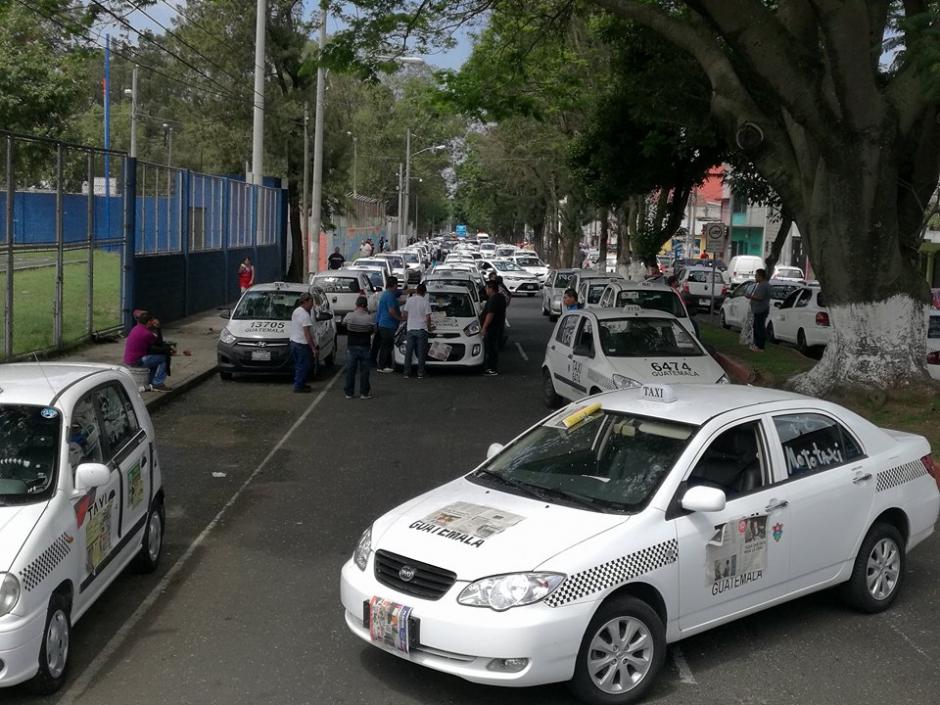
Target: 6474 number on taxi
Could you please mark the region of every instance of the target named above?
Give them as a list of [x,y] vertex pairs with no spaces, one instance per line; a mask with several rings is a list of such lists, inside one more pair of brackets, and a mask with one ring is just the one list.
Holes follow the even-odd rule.
[[700,376],[687,362],[666,362],[654,362],[650,365],[653,376],[665,376],[669,375],[690,376]]

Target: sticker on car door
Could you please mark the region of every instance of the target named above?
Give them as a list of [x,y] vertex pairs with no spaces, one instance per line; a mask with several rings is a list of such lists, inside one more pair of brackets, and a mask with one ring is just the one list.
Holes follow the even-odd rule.
[[762,578],[767,568],[767,514],[736,519],[716,526],[713,534],[706,546],[705,577],[707,585],[711,586],[712,595],[716,596]]

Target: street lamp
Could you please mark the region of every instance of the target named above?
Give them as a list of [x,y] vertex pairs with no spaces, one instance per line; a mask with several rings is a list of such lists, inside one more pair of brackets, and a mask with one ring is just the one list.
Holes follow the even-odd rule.
[[165,122],[162,125],[164,131],[164,135],[167,146],[167,167],[170,167],[172,162],[172,150],[173,128],[169,123]]
[[134,65],[132,73],[132,86],[130,89],[124,88],[124,94],[131,98],[131,124],[130,147],[129,155],[132,159],[137,157],[137,111],[138,79],[138,66]]
[[353,180],[353,196],[357,197],[357,163],[358,137],[354,135],[351,131],[346,131],[347,135],[352,137],[354,153],[353,174],[352,172]]
[[[405,229],[407,229],[410,191],[410,165],[412,156],[418,156],[422,153],[430,151],[435,151],[448,148],[445,144],[431,146],[418,151],[413,155],[411,153],[411,128],[406,129],[406,151],[405,174],[404,185],[405,189],[403,221]],[[401,236],[401,229],[400,227],[398,248],[404,247]]]

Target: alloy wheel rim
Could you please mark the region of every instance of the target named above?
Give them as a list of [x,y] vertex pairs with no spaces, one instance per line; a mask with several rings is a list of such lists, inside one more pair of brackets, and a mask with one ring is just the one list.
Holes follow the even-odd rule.
[[46,658],[49,674],[54,678],[60,677],[64,671],[67,660],[69,648],[69,631],[68,618],[61,609],[57,609],[53,614],[50,620],[46,635]]
[[155,511],[151,515],[148,530],[148,555],[151,562],[156,562],[160,554],[162,542],[162,521],[159,512]]
[[867,587],[871,596],[875,599],[880,601],[888,598],[895,592],[900,575],[901,557],[899,548],[895,541],[889,538],[882,538],[874,545],[868,558],[866,576]]
[[640,684],[651,668],[654,650],[653,638],[649,629],[643,621],[630,617],[616,617],[600,627],[592,638],[586,656],[588,672],[595,687],[605,693],[614,695],[628,692]]

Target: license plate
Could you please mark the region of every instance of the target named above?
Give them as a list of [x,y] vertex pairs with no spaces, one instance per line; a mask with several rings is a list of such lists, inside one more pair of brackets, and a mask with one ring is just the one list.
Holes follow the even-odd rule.
[[404,653],[409,653],[411,644],[410,619],[412,608],[377,597],[373,596],[368,604],[369,628],[372,641],[379,642],[389,647]]
[[429,346],[428,357],[441,361],[445,361],[449,358],[452,348],[450,345],[441,343],[434,343]]
[[251,352],[251,360],[256,361],[271,361],[271,352],[266,350],[264,351],[257,350]]

